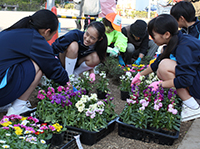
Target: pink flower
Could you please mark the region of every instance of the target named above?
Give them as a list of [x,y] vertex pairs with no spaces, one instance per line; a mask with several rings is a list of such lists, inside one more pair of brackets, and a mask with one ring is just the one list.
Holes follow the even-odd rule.
[[143,106],[138,109],[140,110],[145,110],[145,107]]
[[154,104],[154,110],[159,111],[159,106],[156,104]]
[[95,112],[89,117],[93,119],[95,117],[96,113]]
[[54,126],[50,125],[47,126],[53,131],[55,131],[56,130]]
[[172,114],[176,115],[178,113],[177,109],[173,109],[172,112]]
[[57,92],[61,92],[66,89],[62,86],[59,86],[57,90],[59,91]]

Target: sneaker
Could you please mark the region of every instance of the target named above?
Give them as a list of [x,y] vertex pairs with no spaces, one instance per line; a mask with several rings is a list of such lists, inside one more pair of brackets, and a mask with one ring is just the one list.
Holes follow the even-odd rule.
[[11,103],[2,107],[0,107],[0,112],[7,112],[8,111],[8,107],[9,108],[13,105]]
[[13,114],[18,115],[19,115],[28,111],[32,111],[36,109],[34,107],[33,109],[26,107],[28,106],[24,105],[23,106],[22,105],[20,109],[15,109],[12,107],[9,108],[7,114],[6,115],[8,116]]
[[184,122],[195,119],[200,117],[200,107],[196,109],[192,109],[184,105],[182,107],[181,118],[181,122]]

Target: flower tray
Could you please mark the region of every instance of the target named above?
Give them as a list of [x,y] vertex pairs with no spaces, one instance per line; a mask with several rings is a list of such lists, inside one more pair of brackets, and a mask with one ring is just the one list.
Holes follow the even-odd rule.
[[92,145],[96,143],[101,140],[101,139],[105,137],[111,132],[115,129],[116,119],[118,118],[115,118],[115,119],[109,122],[107,126],[107,128],[103,128],[99,130],[99,132],[94,131],[90,131],[82,129],[75,127],[70,126],[66,126],[67,128],[67,130],[73,130],[81,133],[80,139],[81,143],[82,143],[86,145]]
[[[74,136],[81,135],[81,133],[74,130],[69,130],[67,129],[64,133],[63,143],[60,145],[53,145],[51,144],[49,149],[79,149],[75,139]],[[20,114],[22,116],[29,116],[36,117],[35,115],[35,111],[38,109],[34,109],[33,111],[30,111]],[[50,143],[54,140],[50,140],[50,142],[48,143]],[[43,122],[42,120],[41,122]]]
[[78,149],[78,147],[75,139],[74,136],[80,135],[80,133],[76,131],[71,130],[67,130],[67,132],[66,130],[64,136],[64,140],[63,144],[62,144],[58,146],[54,145],[50,145],[50,148],[48,149]]
[[121,122],[118,117],[116,120],[116,121],[118,124],[118,135],[122,136],[123,137],[139,140],[143,141],[144,142],[148,142],[148,143],[152,141],[159,144],[166,145],[172,145],[177,138],[178,140],[179,135],[179,131],[177,131],[173,134],[175,135],[171,135],[159,132],[147,129],[142,129],[134,127],[134,125],[131,125]]

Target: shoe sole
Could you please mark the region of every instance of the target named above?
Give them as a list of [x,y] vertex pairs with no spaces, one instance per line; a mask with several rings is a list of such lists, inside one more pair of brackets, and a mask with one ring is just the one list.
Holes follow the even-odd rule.
[[26,116],[24,117],[31,116],[33,116],[35,114],[32,115],[32,113],[34,113],[37,109],[37,107],[36,107],[34,108],[33,108],[30,110],[20,114],[20,116]]
[[186,117],[182,119],[181,118],[181,122],[184,122],[195,119],[200,118],[200,114],[199,113],[191,116],[187,117]]

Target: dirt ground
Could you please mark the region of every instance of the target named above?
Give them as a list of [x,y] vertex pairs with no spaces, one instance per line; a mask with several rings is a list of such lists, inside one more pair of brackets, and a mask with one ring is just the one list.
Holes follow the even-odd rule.
[[[176,140],[175,141],[172,146],[164,145],[157,144],[152,142],[148,143],[137,140],[127,138],[119,136],[118,133],[118,127],[116,123],[116,127],[113,132],[112,132],[104,138],[95,144],[91,146],[86,145],[82,144],[83,148],[86,149],[162,149],[177,149],[177,148],[181,142],[191,125],[193,121],[191,121],[187,122],[181,123],[179,138]],[[113,102],[116,106],[115,109],[117,114],[120,114],[122,111],[125,105],[125,103],[126,101],[120,99],[120,92],[118,88],[118,85],[110,79],[109,88],[114,98]],[[34,108],[35,106],[36,108],[38,100],[36,99],[37,93],[36,89],[32,94],[29,100]],[[7,113],[0,113],[0,118],[1,118]]]

